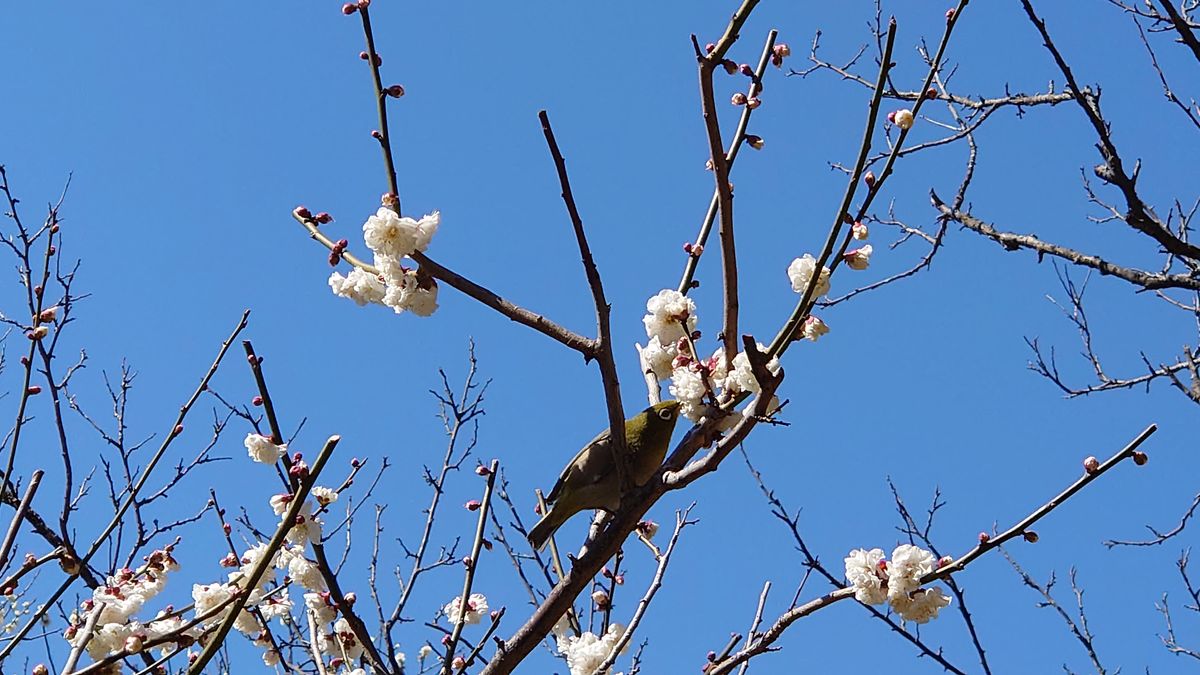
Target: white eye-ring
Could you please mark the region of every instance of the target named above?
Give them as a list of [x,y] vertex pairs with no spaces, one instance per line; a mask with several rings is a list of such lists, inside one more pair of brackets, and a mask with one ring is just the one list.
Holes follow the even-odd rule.
[[672,414],[671,410],[667,409],[662,409],[658,414],[660,418],[666,420],[671,418]]

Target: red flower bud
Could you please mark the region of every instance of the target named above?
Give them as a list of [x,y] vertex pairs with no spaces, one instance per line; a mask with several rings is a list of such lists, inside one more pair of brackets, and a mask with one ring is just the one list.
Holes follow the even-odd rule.
[[405,90],[403,86],[398,84],[393,84],[385,90],[388,96],[395,98],[399,98],[405,96]]
[[32,385],[28,387],[27,392],[28,395],[35,395],[40,394],[42,390],[41,386],[37,385]]
[[481,501],[473,499],[465,503],[464,507],[469,511],[475,511],[479,510],[481,506]]
[[1140,466],[1145,465],[1148,461],[1148,456],[1146,453],[1139,451],[1135,451],[1132,455],[1133,460],[1136,465]]
[[342,7],[342,13],[347,16],[354,14],[357,10],[357,6],[352,3],[345,3]]
[[263,405],[263,399],[261,395],[255,395],[252,399],[252,405],[257,407]]
[[1089,456],[1084,460],[1083,465],[1086,473],[1092,474],[1099,470],[1100,463],[1097,458],[1093,456]]
[[979,539],[980,544],[987,544],[990,540],[990,535],[986,532],[980,532],[978,536],[978,541]]

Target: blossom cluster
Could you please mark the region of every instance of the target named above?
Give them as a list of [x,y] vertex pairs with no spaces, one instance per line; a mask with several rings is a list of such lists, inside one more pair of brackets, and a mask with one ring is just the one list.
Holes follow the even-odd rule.
[[461,597],[456,597],[443,608],[443,612],[452,624],[464,623],[468,625],[478,624],[484,616],[488,615],[489,606],[486,597],[479,593],[472,593],[468,598],[465,613],[461,604]]
[[[160,594],[165,587],[168,573],[178,570],[179,566],[172,554],[173,546],[168,546],[146,555],[144,564],[137,569],[123,568],[94,589],[91,598],[84,600],[79,608],[70,615],[64,638],[75,648],[83,647],[91,658],[98,660],[115,651],[140,652],[147,641],[159,642],[169,637],[172,642],[160,642],[160,648],[166,653],[174,650],[177,644],[185,646],[195,640],[198,632],[181,630],[184,622],[177,614],[161,611],[153,620],[143,623],[134,618],[147,602]],[[85,628],[90,624],[90,631]]]
[[[568,629],[564,616],[554,628],[558,652],[566,658],[571,675],[592,675],[605,662],[625,633],[625,627],[617,623],[610,624],[607,630],[601,637],[587,630],[578,636],[572,634]],[[627,642],[621,650],[622,655],[628,648]],[[602,675],[610,675],[611,669],[604,671]]]
[[845,576],[855,591],[855,598],[864,604],[873,605],[888,603],[904,620],[925,623],[937,616],[940,610],[951,603],[951,598],[944,593],[940,587],[921,588],[921,579],[935,570],[939,563],[932,553],[910,544],[903,544],[894,549],[890,561],[885,559],[883,549],[854,549],[845,559]]
[[[268,667],[278,664],[282,658],[267,634],[269,621],[292,623],[295,606],[287,592],[298,586],[303,593],[302,610],[312,621],[319,653],[331,657],[331,664],[353,662],[364,652],[345,617],[339,617],[318,564],[304,555],[307,542],[320,539],[320,512],[338,499],[336,490],[316,485],[289,533],[288,542],[267,561],[263,561],[269,546],[261,542],[246,549],[240,556],[229,553],[221,561],[222,567],[231,568],[226,581],[192,585],[192,619],[168,606],[147,622],[137,619],[146,604],[164,589],[168,573],[180,569],[170,546],[151,552],[140,569],[121,569],[93,592],[71,616],[63,637],[74,647],[83,647],[91,658],[98,661],[114,654],[132,655],[154,647],[163,656],[204,643],[207,634],[227,617],[236,599],[246,598],[231,626],[264,650],[263,661]],[[268,439],[253,434],[245,440],[250,456],[261,462],[279,456]],[[276,515],[284,515],[294,498],[289,494],[270,497],[270,504]],[[249,582],[260,563],[265,569],[252,589]]]
[[429,316],[438,308],[437,301],[438,286],[433,278],[403,264],[402,260],[416,252],[424,252],[428,247],[440,224],[440,214],[436,211],[419,219],[399,215],[389,206],[385,205],[367,219],[363,227],[365,245],[374,253],[374,269],[356,267],[346,276],[334,271],[329,278],[329,284],[334,294],[352,300],[361,306],[368,304],[380,304],[390,307],[397,313],[408,311],[423,317]]
[[[720,348],[707,358],[698,358],[693,349],[698,318],[694,301],[678,291],[666,289],[647,300],[647,313],[643,319],[649,340],[645,347],[638,347],[646,370],[660,380],[671,379],[670,392],[680,403],[682,415],[696,421],[713,411],[704,402],[705,398],[727,400],[741,393],[759,394],[762,388],[752,371],[749,360],[745,353],[739,353],[730,361],[725,358],[724,348]],[[779,361],[772,358],[767,369],[776,374],[779,370]],[[765,352],[766,346],[759,344],[759,349]]]

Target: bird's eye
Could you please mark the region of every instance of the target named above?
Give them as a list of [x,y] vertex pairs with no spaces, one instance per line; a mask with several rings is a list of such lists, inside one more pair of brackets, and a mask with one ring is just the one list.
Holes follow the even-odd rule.
[[671,411],[667,409],[659,411],[659,417],[665,420],[670,419],[672,415]]

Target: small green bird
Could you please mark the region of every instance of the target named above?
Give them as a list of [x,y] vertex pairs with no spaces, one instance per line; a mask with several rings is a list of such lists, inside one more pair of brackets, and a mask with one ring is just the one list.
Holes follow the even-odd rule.
[[[529,532],[528,539],[536,549],[541,550],[559,527],[575,514],[588,509],[602,509],[613,513],[620,507],[621,493],[610,445],[610,430],[605,430],[583,448],[567,466],[547,497],[547,502],[553,506]],[[653,405],[625,422],[626,445],[630,458],[631,478],[633,483],[640,486],[648,482],[663,463],[679,413],[679,402],[671,400]]]

